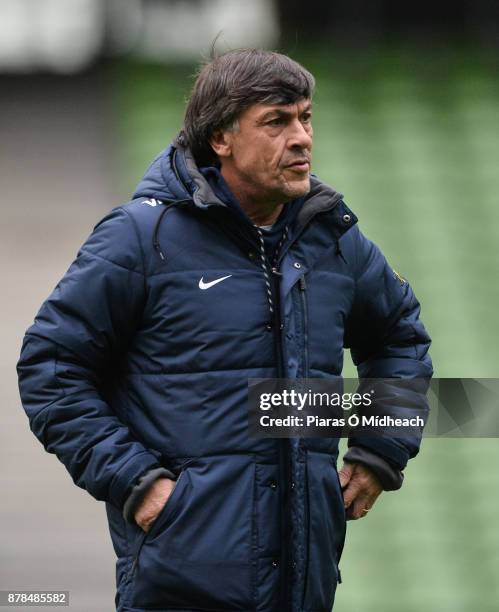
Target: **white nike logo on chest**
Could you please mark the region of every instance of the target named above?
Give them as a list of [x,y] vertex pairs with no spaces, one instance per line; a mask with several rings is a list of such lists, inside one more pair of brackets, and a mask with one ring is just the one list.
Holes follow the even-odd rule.
[[226,279],[231,277],[233,275],[228,275],[223,277],[222,277],[206,283],[204,282],[203,277],[199,280],[199,287],[201,290],[205,290],[210,288],[218,283],[219,283]]

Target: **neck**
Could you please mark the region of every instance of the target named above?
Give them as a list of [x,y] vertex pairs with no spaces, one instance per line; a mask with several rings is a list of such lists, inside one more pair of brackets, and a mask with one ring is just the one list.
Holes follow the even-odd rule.
[[228,186],[233,194],[237,199],[241,207],[254,224],[259,226],[264,225],[272,225],[278,218],[284,206],[285,202],[281,200],[277,201],[270,198],[262,199],[261,195],[256,194],[233,175],[222,168],[221,173]]

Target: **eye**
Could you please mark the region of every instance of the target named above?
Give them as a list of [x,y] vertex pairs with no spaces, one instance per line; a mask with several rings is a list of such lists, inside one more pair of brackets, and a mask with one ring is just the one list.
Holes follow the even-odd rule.
[[312,118],[312,117],[311,113],[304,113],[306,114],[302,115],[302,121],[305,123],[310,123]]
[[277,117],[268,121],[267,120],[267,125],[274,126],[278,126],[283,124],[283,118],[281,117]]

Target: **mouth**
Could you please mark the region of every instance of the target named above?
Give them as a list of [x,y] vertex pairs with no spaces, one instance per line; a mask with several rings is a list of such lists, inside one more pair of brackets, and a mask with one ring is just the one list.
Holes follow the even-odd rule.
[[294,161],[293,163],[286,165],[286,168],[294,171],[302,173],[307,172],[310,170],[310,160],[303,158],[304,159],[299,159]]

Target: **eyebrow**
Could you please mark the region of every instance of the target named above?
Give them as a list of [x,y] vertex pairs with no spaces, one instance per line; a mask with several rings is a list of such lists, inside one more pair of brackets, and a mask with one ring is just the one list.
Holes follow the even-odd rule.
[[[279,108],[278,108],[267,111],[263,116],[258,119],[258,122],[263,122],[275,115],[282,117],[289,117],[293,115],[293,113]],[[312,111],[312,104],[310,101],[300,114]]]

